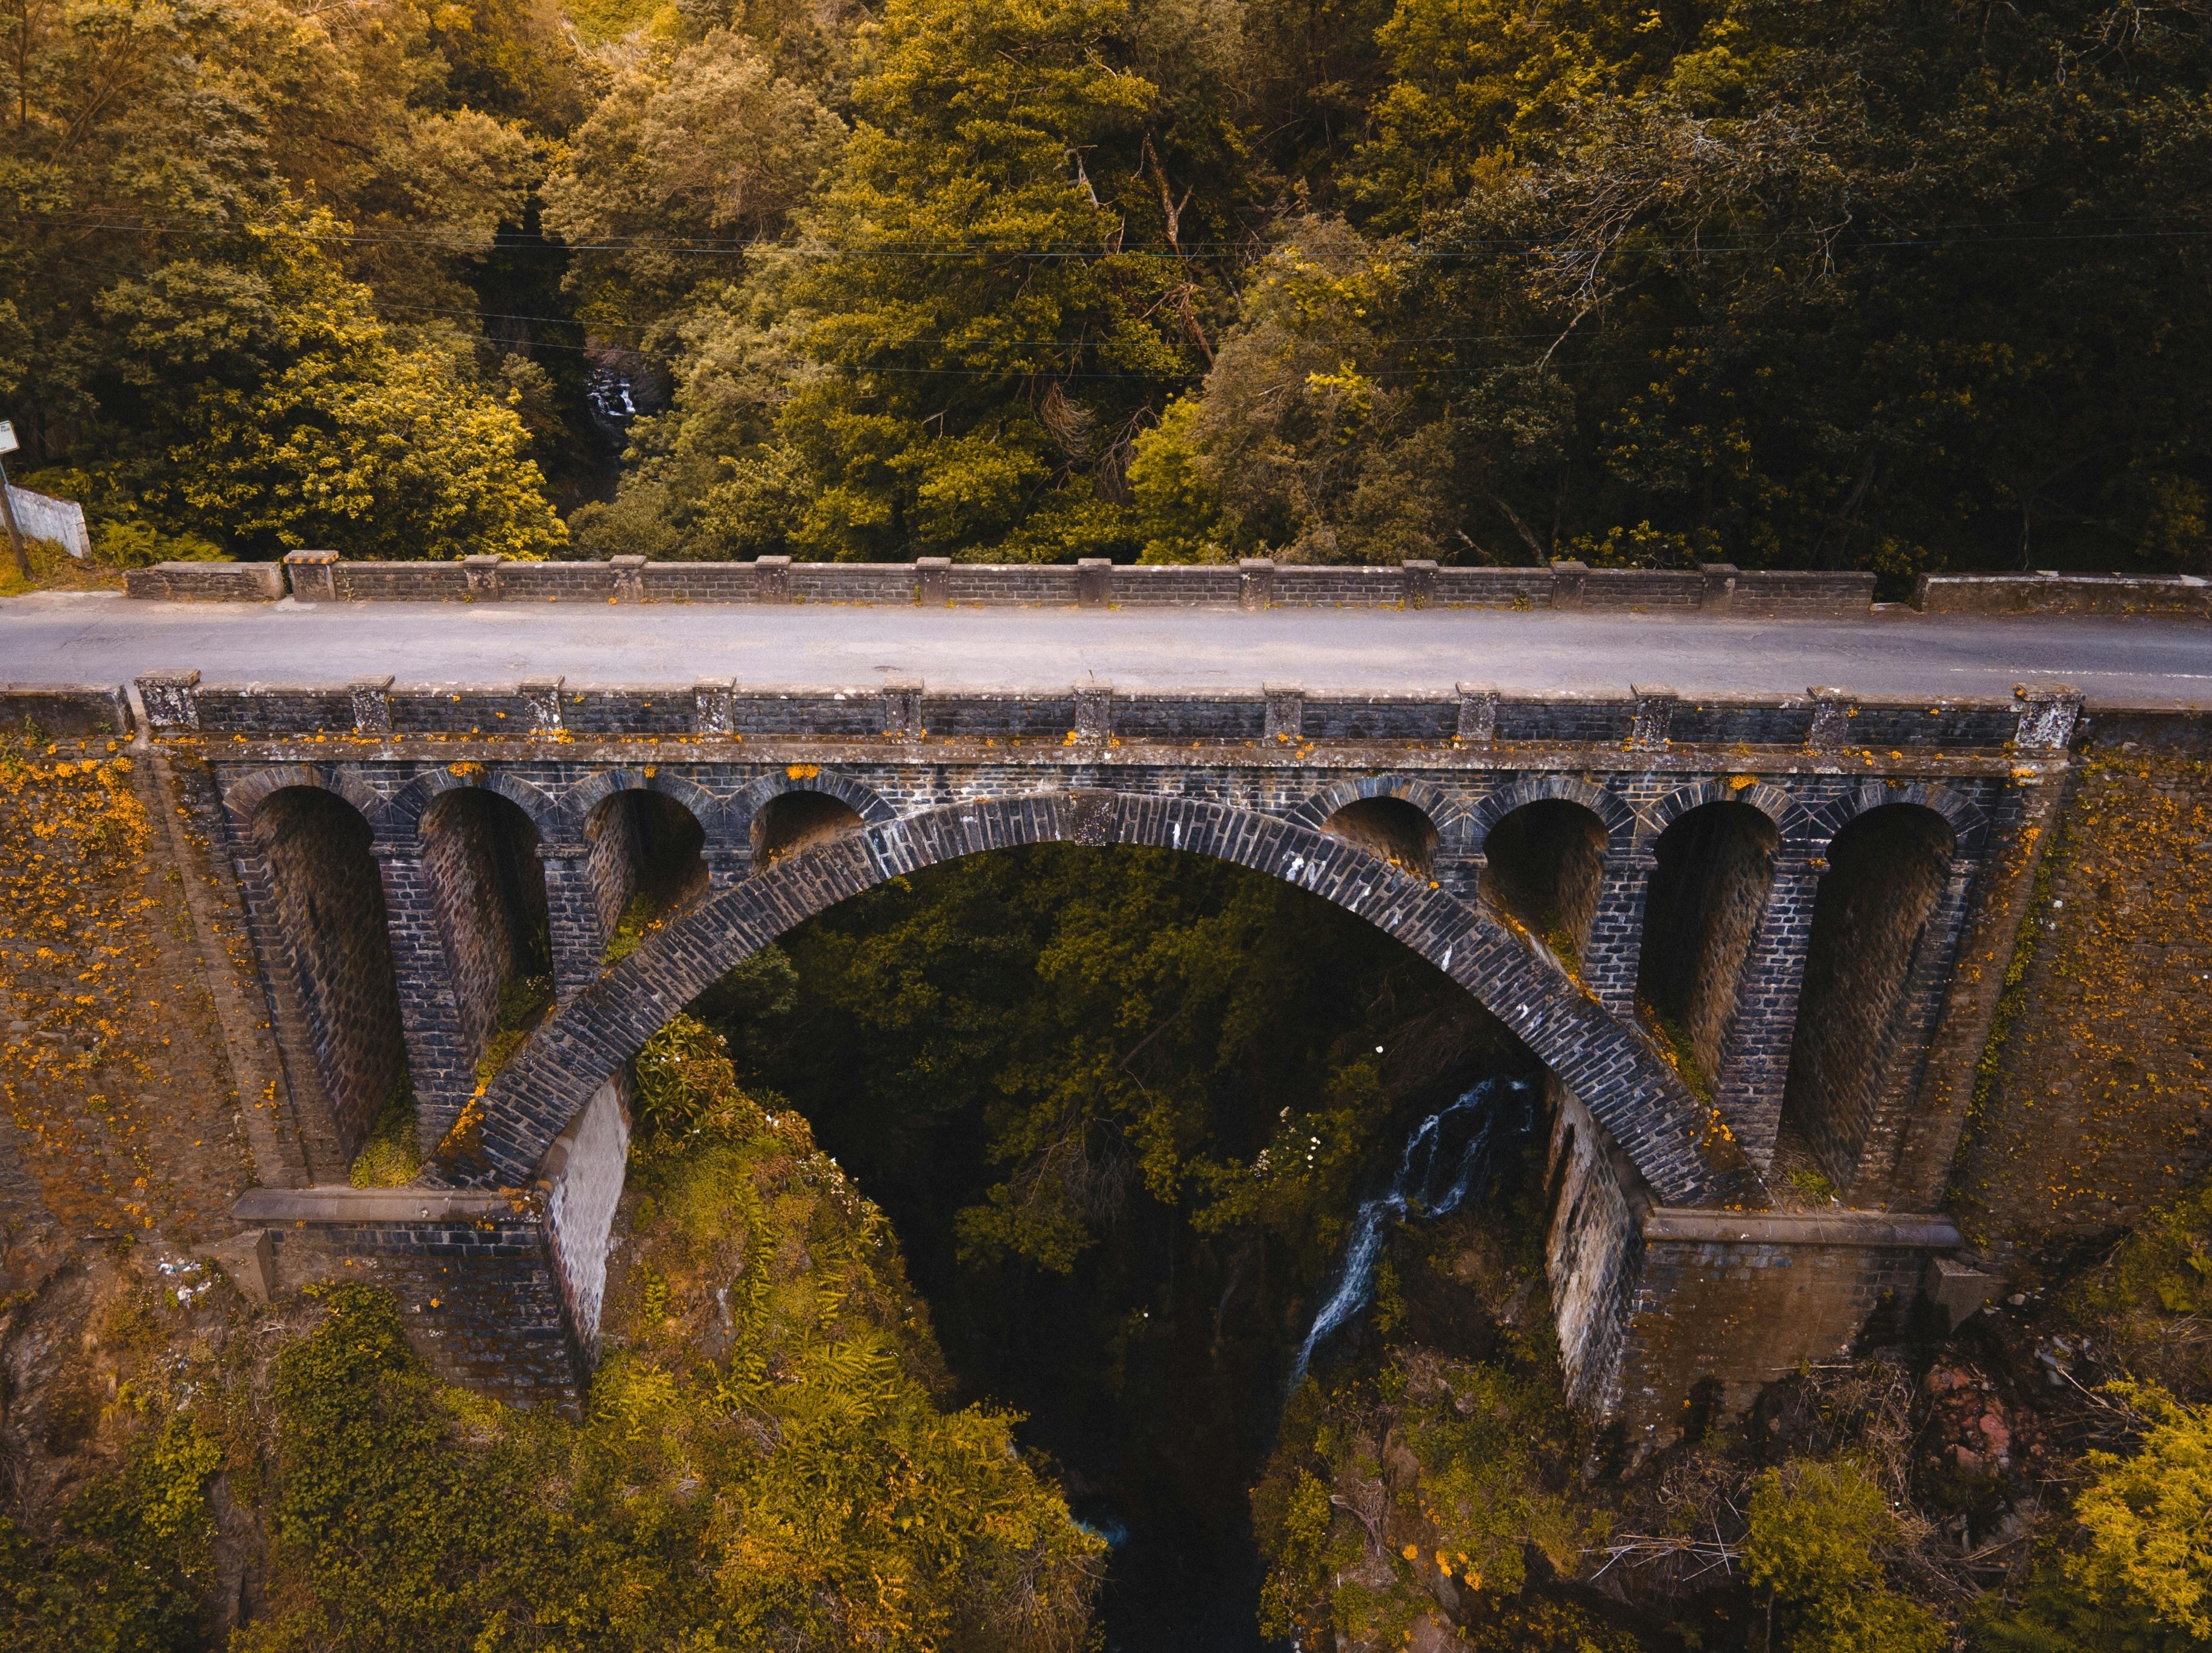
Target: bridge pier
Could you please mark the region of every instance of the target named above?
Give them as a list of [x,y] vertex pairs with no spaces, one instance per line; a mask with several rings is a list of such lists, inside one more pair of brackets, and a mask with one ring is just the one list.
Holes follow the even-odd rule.
[[540,849],[547,894],[549,940],[556,1004],[565,1004],[598,976],[612,930],[592,873],[593,846],[580,842],[542,843]]
[[1601,1004],[1617,1017],[1633,1015],[1641,953],[1644,906],[1656,859],[1647,846],[1607,856],[1601,867],[1599,893],[1583,957],[1583,978]]
[[1763,1172],[1772,1165],[1811,933],[1820,874],[1804,856],[1786,854],[1777,860],[1768,896],[1753,937],[1725,1041],[1727,1055],[1715,1084],[1715,1104],[1747,1155]]
[[1553,1110],[1547,1184],[1556,1190],[1548,1219],[1546,1264],[1569,1401],[1586,1416],[1620,1429],[1633,1460],[1675,1440],[1698,1401],[1709,1395],[1724,1413],[1741,1413],[1767,1383],[1845,1354],[1875,1311],[1911,1304],[1933,1261],[1962,1244],[1958,1229],[1942,1215],[1845,1211],[1765,1213],[1664,1207],[1577,1097],[1553,1079],[1546,1088]]
[[473,1080],[454,984],[454,975],[438,921],[429,879],[419,842],[380,841],[373,846],[385,898],[386,915],[410,1076],[416,1098],[418,1141],[425,1152],[434,1146],[457,1118],[472,1091]]

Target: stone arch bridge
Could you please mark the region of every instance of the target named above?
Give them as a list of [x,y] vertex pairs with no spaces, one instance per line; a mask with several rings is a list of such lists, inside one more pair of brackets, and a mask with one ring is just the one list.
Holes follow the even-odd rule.
[[[1728,1397],[1847,1345],[1873,1312],[1908,1301],[1960,1243],[1939,1203],[2081,706],[2063,689],[1991,701],[1890,702],[1825,689],[1792,696],[1692,700],[1648,685],[1605,697],[1504,696],[1470,684],[1438,695],[1315,696],[1280,684],[1243,694],[938,693],[911,681],[855,690],[745,690],[723,680],[671,686],[209,686],[176,672],[137,679],[154,754],[214,852],[257,962],[273,1054],[255,1145],[263,1183],[238,1208],[283,1259],[339,1251],[441,1285],[418,1340],[449,1375],[516,1395],[573,1398],[588,1375],[627,1142],[626,1066],[651,1034],[734,964],[813,914],[886,878],[964,855],[1024,843],[1146,844],[1223,858],[1309,889],[1392,934],[1468,990],[1545,1065],[1552,1115],[1549,1271],[1564,1361],[1577,1403],[1652,1437],[1708,1380]],[[404,1078],[415,1096],[428,1169],[414,1188],[345,1188],[345,1170]]]

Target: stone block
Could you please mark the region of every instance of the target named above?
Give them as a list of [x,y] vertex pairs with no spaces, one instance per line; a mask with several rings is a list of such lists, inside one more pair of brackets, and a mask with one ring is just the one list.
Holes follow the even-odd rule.
[[2004,1277],[1951,1258],[1940,1256],[1929,1259],[1922,1282],[1922,1295],[1946,1315],[1948,1325],[1954,1329],[2002,1293]]
[[198,730],[200,723],[198,689],[201,673],[194,671],[143,673],[135,681],[146,712],[149,726],[154,730]]
[[301,550],[286,553],[283,562],[292,596],[298,602],[326,602],[337,600],[335,566],[340,559],[338,552],[328,550]]
[[480,555],[462,558],[466,594],[471,600],[497,601],[502,597],[502,568],[506,558],[497,555]]
[[394,679],[389,675],[357,679],[349,685],[355,733],[379,737],[392,735],[394,728],[390,693]]
[[1499,694],[1492,684],[1462,683],[1455,685],[1457,705],[1455,739],[1462,744],[1487,744],[1496,738]]
[[199,1255],[216,1262],[242,1294],[257,1305],[268,1305],[275,1285],[275,1249],[267,1229],[256,1229],[202,1249]]

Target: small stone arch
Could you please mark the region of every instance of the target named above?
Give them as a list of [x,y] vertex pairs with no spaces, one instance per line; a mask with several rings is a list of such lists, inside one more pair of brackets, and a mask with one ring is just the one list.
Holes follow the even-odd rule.
[[726,818],[735,800],[723,799],[684,775],[636,768],[623,768],[597,772],[568,791],[563,801],[571,838],[580,836],[593,809],[619,793],[629,791],[652,792],[669,798],[686,809],[699,824],[709,843],[720,843],[727,836]]
[[451,783],[425,789],[412,830],[443,950],[465,1063],[471,1067],[518,1008],[511,990],[538,986],[533,996],[542,1000],[552,989],[550,893],[543,855],[547,836],[542,819],[502,787],[447,776]]
[[1711,781],[1678,789],[1651,812],[1657,823],[1649,842],[1654,860],[1644,897],[1635,1001],[1686,1063],[1693,1061],[1708,1086],[1718,1086],[1744,981],[1792,826],[1799,830],[1800,846],[1807,818],[1778,788]]
[[1678,818],[1707,804],[1723,802],[1747,805],[1767,817],[1783,845],[1800,853],[1805,851],[1816,830],[1814,817],[1795,795],[1773,783],[1747,777],[1729,778],[1711,777],[1679,787],[1646,807],[1643,844],[1651,848]]
[[1583,777],[1561,774],[1528,775],[1487,795],[1468,811],[1467,835],[1469,848],[1483,854],[1489,833],[1502,819],[1530,803],[1555,799],[1579,804],[1597,817],[1607,833],[1607,854],[1626,852],[1633,843],[1638,823],[1635,813],[1621,797]]
[[1026,843],[1141,844],[1207,854],[1270,873],[1332,901],[1407,944],[1472,993],[1590,1107],[1663,1203],[1696,1204],[1756,1182],[1740,1164],[1711,1160],[1701,1109],[1647,1044],[1577,987],[1532,943],[1425,880],[1403,873],[1306,825],[1211,801],[1164,795],[1079,791],[951,804],[886,821],[757,873],[678,919],[583,991],[531,1040],[487,1092],[474,1158],[433,1172],[444,1182],[520,1185],[534,1175],[553,1141],[663,1024],[726,970],[808,917],[890,878],[964,855]]
[[656,917],[697,898],[709,884],[708,852],[723,847],[724,801],[688,778],[624,768],[597,773],[567,794],[565,830],[570,842],[585,845],[584,865],[602,945],[613,938],[632,900],[641,899]]
[[1394,799],[1422,811],[1436,831],[1440,848],[1456,848],[1464,837],[1464,812],[1449,796],[1434,785],[1417,779],[1391,775],[1373,775],[1337,782],[1305,799],[1288,811],[1286,818],[1297,824],[1319,830],[1328,818],[1350,805],[1376,799]]
[[344,767],[289,764],[257,769],[232,782],[222,793],[224,806],[233,820],[243,826],[251,823],[265,800],[273,793],[286,787],[304,787],[332,793],[353,806],[377,835],[390,809],[389,801],[357,772]]
[[386,812],[386,830],[379,836],[395,840],[418,837],[422,817],[440,796],[459,788],[479,788],[504,798],[524,811],[543,842],[561,842],[565,813],[551,797],[532,783],[500,768],[474,765],[440,767],[417,775],[389,800]]
[[1975,801],[1948,786],[1921,781],[1868,781],[1811,813],[1808,846],[1815,855],[1826,856],[1836,836],[1853,820],[1876,809],[1899,805],[1917,805],[1932,811],[1949,823],[1954,837],[1954,856],[1978,861],[1985,847],[1989,824],[1987,814]]
[[1927,983],[1948,969],[1971,864],[1958,828],[1959,812],[1940,810],[1914,787],[1863,787],[1837,806],[1855,805],[1821,845],[1823,867],[1813,906],[1799,1004],[1778,1121],[1783,1152],[1810,1160],[1846,1198],[1856,1199],[1869,1179],[1878,1184],[1904,1100],[1912,1088],[1931,1030]]
[[733,840],[741,840],[749,833],[754,815],[774,798],[797,792],[816,792],[848,805],[867,824],[873,825],[896,820],[898,811],[878,793],[857,781],[812,765],[798,765],[758,778],[722,805],[726,821],[726,833]]

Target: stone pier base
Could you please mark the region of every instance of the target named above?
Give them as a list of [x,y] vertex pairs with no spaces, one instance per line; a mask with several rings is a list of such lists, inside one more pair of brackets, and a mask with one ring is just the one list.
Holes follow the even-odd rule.
[[1763,1386],[1802,1368],[1844,1356],[1877,1310],[1917,1296],[1932,1259],[1948,1256],[1962,1243],[1958,1230],[1943,1216],[1858,1211],[1762,1212],[1660,1207],[1632,1167],[1593,1125],[1578,1100],[1556,1085],[1549,1169],[1554,1194],[1546,1257],[1570,1400],[1588,1416],[1623,1427],[1636,1454],[1671,1443],[1698,1398],[1708,1395],[1729,1413],[1743,1410]]

